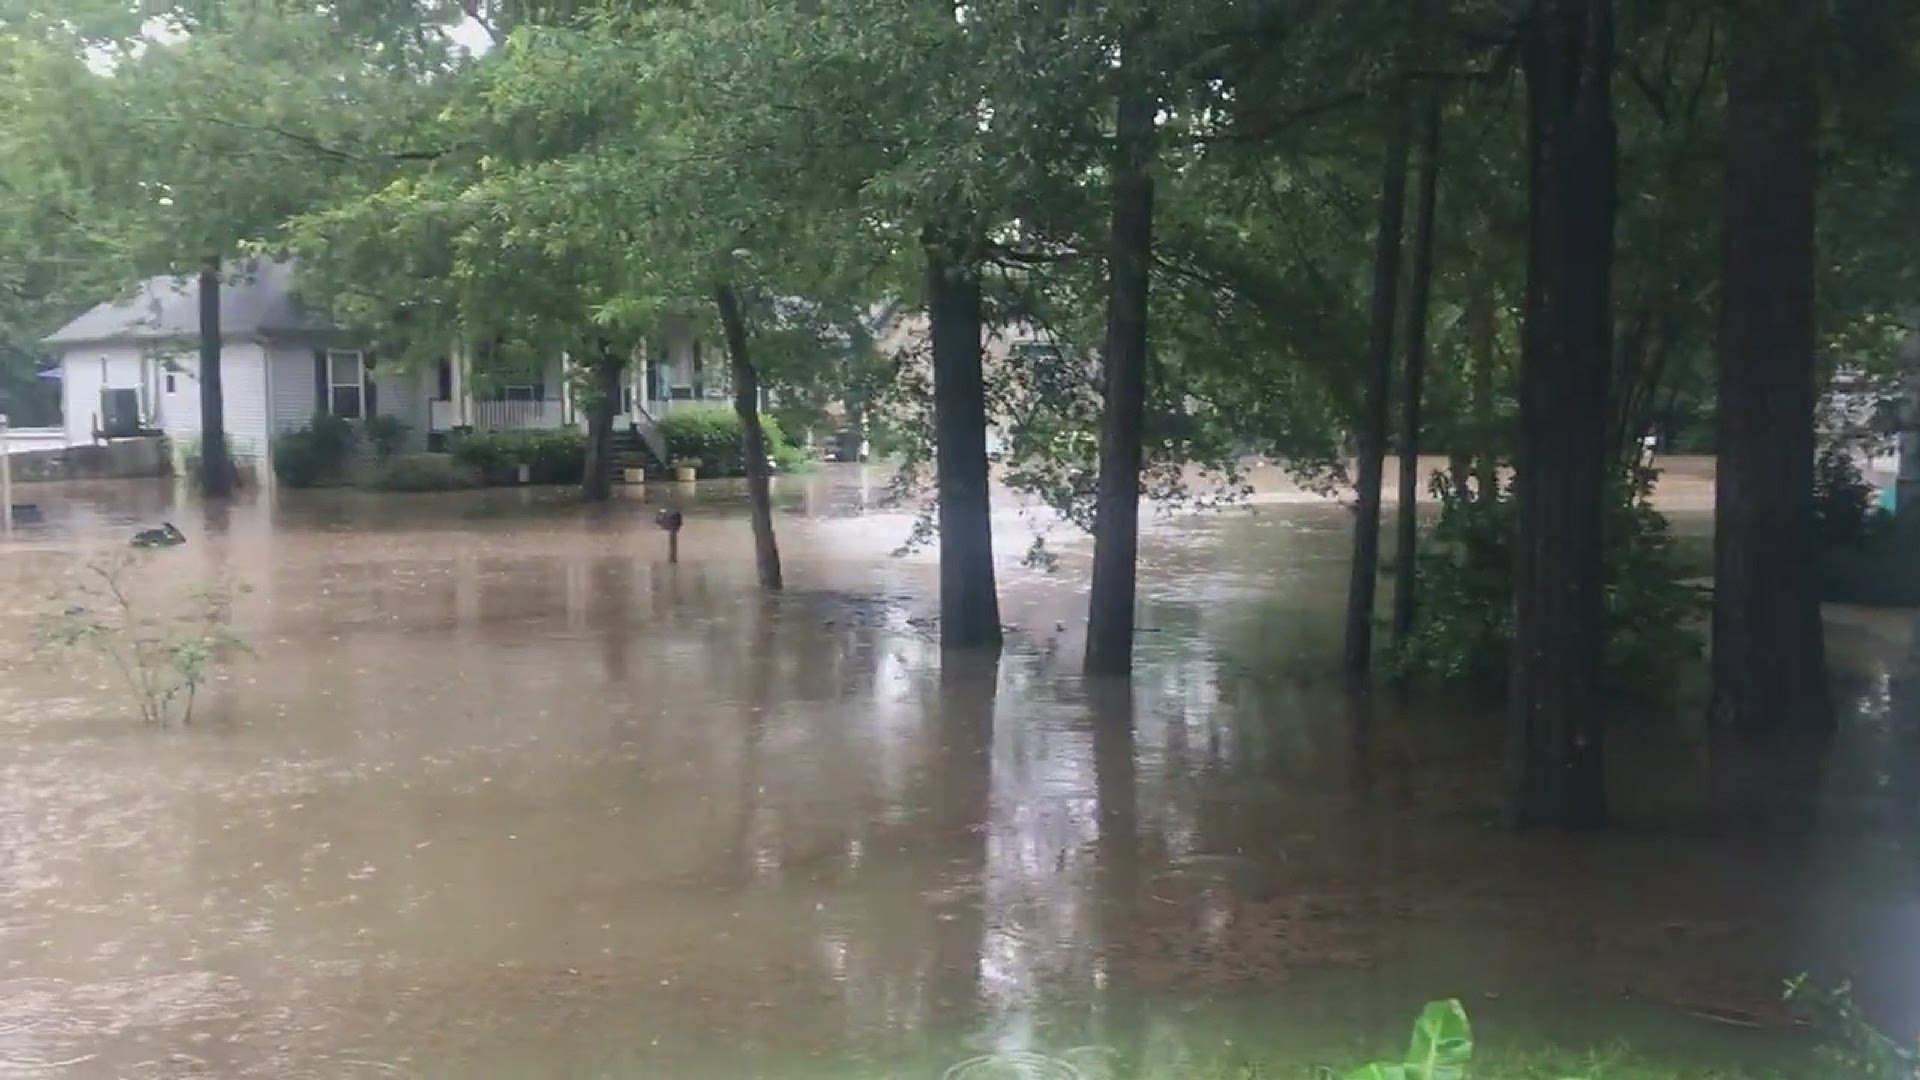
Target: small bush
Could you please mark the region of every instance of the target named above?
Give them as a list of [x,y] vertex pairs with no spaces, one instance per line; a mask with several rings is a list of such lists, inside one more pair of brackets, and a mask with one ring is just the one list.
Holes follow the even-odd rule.
[[308,426],[276,436],[273,441],[274,471],[281,483],[294,488],[312,487],[345,481],[357,437],[353,423],[325,413],[316,414]]
[[409,425],[391,416],[373,416],[365,421],[365,434],[379,462],[386,462],[394,458],[404,447]]
[[1852,454],[1840,447],[1827,447],[1816,460],[1813,493],[1817,543],[1823,550],[1859,544],[1866,539],[1874,509],[1874,488],[1865,479]]
[[[1493,691],[1504,685],[1513,637],[1512,547],[1517,510],[1511,491],[1503,488],[1491,502],[1462,496],[1445,475],[1436,475],[1431,488],[1442,501],[1440,518],[1416,560],[1420,600],[1414,632],[1395,660],[1404,673],[1431,680],[1472,683]],[[1686,567],[1664,517],[1650,505],[1654,470],[1639,468],[1612,489],[1604,529],[1606,543],[1603,585],[1608,635],[1602,683],[1608,692],[1633,693],[1657,687],[1677,663],[1701,655],[1704,640],[1696,625],[1708,609],[1705,593],[1684,583]]]
[[[703,477],[737,477],[745,474],[742,426],[733,408],[722,406],[708,406],[676,410],[661,418],[659,424],[670,463],[685,460],[697,462]],[[806,459],[804,453],[791,445],[777,421],[764,413],[761,418],[769,455],[779,469],[795,468]]]
[[447,454],[422,453],[399,455],[386,462],[371,479],[370,486],[379,490],[398,492],[423,492],[465,490],[481,486],[483,481],[477,470]]
[[584,434],[571,428],[562,430],[473,433],[461,435],[453,442],[452,455],[455,460],[473,469],[486,484],[509,485],[518,482],[518,467],[526,464],[530,469],[530,482],[540,484],[575,484],[581,482],[585,469],[586,443]]

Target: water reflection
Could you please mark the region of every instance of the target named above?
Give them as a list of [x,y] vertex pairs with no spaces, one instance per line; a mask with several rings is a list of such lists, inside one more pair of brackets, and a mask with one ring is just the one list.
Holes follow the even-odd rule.
[[[1081,1048],[1081,1063],[1176,1062],[1251,1046],[1311,1061],[1400,1026],[1422,997],[1460,993],[1493,1025],[1591,1044],[1626,1035],[1685,1052],[1771,1055],[1777,979],[1805,968],[1855,976],[1882,1017],[1918,1026],[1920,700],[1904,627],[1841,613],[1835,651],[1862,668],[1857,722],[1819,763],[1813,832],[1728,807],[1777,807],[1778,774],[1755,765],[1732,795],[1709,785],[1729,773],[1663,714],[1621,716],[1620,832],[1569,844],[1499,830],[1498,715],[1468,702],[1347,697],[1316,677],[1334,657],[1344,512],[1307,503],[1157,523],[1147,534],[1139,675],[1131,684],[1087,683],[1075,674],[1085,552],[1068,542],[1060,578],[1004,567],[1012,643],[1004,657],[942,661],[928,636],[935,572],[930,557],[888,558],[909,520],[878,505],[873,473],[836,469],[802,484],[782,479],[782,542],[794,591],[771,599],[753,589],[749,539],[731,491],[690,502],[682,564],[668,565],[645,497],[588,514],[546,492],[384,500],[344,493],[240,501],[213,518],[150,484],[47,489],[48,521],[0,559],[0,954],[0,1070],[57,1064],[78,1076],[930,1076],[971,1055]],[[104,672],[35,658],[28,618],[78,551],[118,551],[131,527],[170,517],[194,538],[154,564],[175,579],[222,572],[254,586],[237,615],[259,652],[212,693],[201,729],[155,734],[128,722]],[[1006,550],[1024,523],[1005,508]]]

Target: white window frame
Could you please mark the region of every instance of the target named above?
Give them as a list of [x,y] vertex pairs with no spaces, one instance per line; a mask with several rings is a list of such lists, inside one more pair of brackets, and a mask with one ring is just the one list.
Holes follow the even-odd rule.
[[535,384],[504,384],[501,389],[503,401],[514,402],[525,402],[529,403],[537,401]]
[[[329,414],[336,415],[336,390],[352,387],[356,390],[357,414],[346,419],[364,420],[366,416],[366,378],[365,355],[362,350],[328,349],[325,354],[326,358],[328,391],[326,405]],[[355,379],[351,382],[339,380],[336,364],[350,358]]]

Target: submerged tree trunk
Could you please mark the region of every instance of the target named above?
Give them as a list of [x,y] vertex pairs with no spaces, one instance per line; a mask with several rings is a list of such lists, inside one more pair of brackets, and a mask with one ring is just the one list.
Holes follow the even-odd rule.
[[1835,719],[1826,686],[1823,633],[1813,563],[1812,471],[1815,452],[1815,227],[1817,104],[1814,42],[1820,29],[1819,8],[1802,0],[1746,0],[1732,18],[1725,175],[1713,640],[1713,717],[1719,724],[1753,734],[1830,729]]
[[1527,87],[1530,185],[1528,273],[1520,380],[1521,424],[1516,486],[1519,522],[1515,548],[1515,643],[1511,674],[1510,758],[1513,819],[1519,827],[1595,828],[1606,821],[1598,674],[1606,641],[1602,584],[1602,526],[1606,481],[1608,396],[1612,331],[1610,277],[1613,252],[1616,142],[1611,94],[1613,58],[1612,0],[1534,0],[1522,45]]
[[1395,645],[1404,644],[1412,632],[1416,603],[1416,556],[1420,437],[1428,334],[1428,314],[1434,250],[1443,97],[1437,87],[1429,88],[1423,107],[1419,180],[1413,260],[1407,309],[1407,332],[1400,431],[1397,524],[1397,561],[1392,628]]
[[770,478],[767,443],[759,412],[759,375],[751,361],[746,325],[737,293],[729,283],[715,285],[714,295],[728,349],[736,415],[740,419],[758,580],[764,590],[779,591],[783,586],[781,563],[771,515]]
[[1493,366],[1495,362],[1497,329],[1497,304],[1492,276],[1484,270],[1478,270],[1473,277],[1465,313],[1471,369],[1471,384],[1476,480],[1479,500],[1486,504],[1498,496],[1499,448],[1495,423]]
[[234,473],[225,434],[222,356],[222,328],[220,312],[221,266],[218,256],[208,256],[203,263],[198,278],[199,322],[199,381],[201,416],[200,481],[203,494],[209,497],[223,497],[231,494],[234,486]]
[[1153,151],[1155,101],[1139,86],[1129,86],[1118,103],[1110,230],[1107,336],[1104,363],[1104,403],[1094,535],[1095,544],[1087,638],[1084,663],[1087,674],[1121,675],[1130,672],[1135,619],[1138,526],[1148,354],[1148,309],[1154,187],[1149,170]]
[[1002,640],[993,559],[982,346],[982,292],[977,270],[951,235],[930,228],[922,239],[927,265],[927,301],[933,359],[941,589],[941,630],[943,650],[1000,645]]
[[1355,434],[1357,443],[1356,516],[1344,638],[1344,671],[1350,686],[1365,683],[1371,670],[1373,622],[1377,584],[1382,482],[1390,413],[1389,397],[1393,370],[1394,325],[1397,311],[1411,125],[1406,79],[1397,77],[1389,97],[1390,129],[1385,153],[1379,225],[1375,248],[1367,379]]
[[585,462],[581,485],[581,496],[585,501],[596,502],[610,500],[612,487],[612,435],[620,403],[622,379],[627,362],[610,343],[602,342],[592,365],[592,395],[589,402]]

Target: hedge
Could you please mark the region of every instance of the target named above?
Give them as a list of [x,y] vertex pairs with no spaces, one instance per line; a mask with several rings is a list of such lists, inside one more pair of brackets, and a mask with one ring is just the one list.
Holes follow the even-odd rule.
[[518,483],[518,466],[527,465],[530,469],[529,482],[539,484],[578,484],[585,472],[586,438],[579,430],[558,430],[470,433],[459,435],[452,443],[452,455],[455,460],[471,468],[488,484],[507,485]]
[[[726,406],[705,406],[674,410],[658,420],[670,465],[685,460],[696,461],[703,477],[737,477],[745,474],[742,426],[736,411]],[[776,419],[763,413],[761,419],[769,453],[779,468],[790,469],[804,460],[804,455],[789,442]]]

